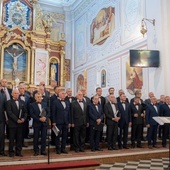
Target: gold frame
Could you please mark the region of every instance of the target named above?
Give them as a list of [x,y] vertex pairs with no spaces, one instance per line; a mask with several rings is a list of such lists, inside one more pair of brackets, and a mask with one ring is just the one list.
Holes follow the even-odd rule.
[[[3,72],[4,68],[3,62],[4,64],[4,49],[8,47],[14,43],[16,43],[20,44],[23,48],[23,49],[28,51],[27,62],[27,66],[26,71],[27,69],[26,73],[27,77],[25,82],[29,84],[30,82],[30,65],[31,57],[30,53],[31,55],[31,50],[30,48],[25,46],[23,42],[18,40],[14,40],[10,41],[8,44],[4,44],[2,47],[1,52],[1,59],[0,63],[1,62],[0,66],[1,64],[1,68],[0,71],[1,69],[0,77],[2,80],[3,76]],[[8,81],[12,83],[10,84],[15,84],[15,81]]]

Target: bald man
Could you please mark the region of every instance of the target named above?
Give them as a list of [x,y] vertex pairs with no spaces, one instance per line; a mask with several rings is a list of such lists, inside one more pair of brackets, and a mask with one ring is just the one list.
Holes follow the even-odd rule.
[[15,155],[18,156],[22,156],[21,152],[22,150],[22,136],[23,126],[25,121],[27,117],[27,111],[25,106],[24,101],[19,98],[19,91],[16,89],[15,88],[12,92],[12,99],[8,100],[6,104],[6,109],[8,117],[9,135],[9,155],[10,157],[14,157],[14,142],[16,139],[16,150]]

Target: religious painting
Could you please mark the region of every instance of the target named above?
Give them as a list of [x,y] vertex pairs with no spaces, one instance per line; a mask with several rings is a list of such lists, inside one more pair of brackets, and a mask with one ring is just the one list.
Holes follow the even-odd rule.
[[143,72],[142,68],[138,67],[130,67],[129,60],[126,63],[126,88],[129,93],[133,95],[134,95],[135,91],[137,90],[141,90],[143,86]]
[[101,87],[106,87],[106,70],[103,69],[101,72]]
[[93,20],[90,26],[90,43],[94,45],[98,44],[99,45],[103,44],[109,36],[111,36],[112,33],[115,27],[115,8],[111,7],[106,8],[102,8],[98,13],[96,17]]
[[84,76],[81,74],[80,74],[77,79],[77,91],[83,88],[84,86]]
[[70,59],[65,59],[65,65],[66,77],[65,76],[66,80],[66,81],[70,81]]
[[46,82],[44,83],[47,84],[48,80],[48,60],[49,56],[48,55],[48,51],[44,50],[37,49],[35,52],[35,84],[39,84],[42,81]]
[[17,43],[14,43],[8,47],[4,48],[3,54],[2,57],[4,54],[3,63],[2,61],[3,66],[1,65],[3,69],[2,73],[4,74],[1,76],[11,82],[27,81],[29,76],[28,72],[28,51],[24,49],[21,45]]

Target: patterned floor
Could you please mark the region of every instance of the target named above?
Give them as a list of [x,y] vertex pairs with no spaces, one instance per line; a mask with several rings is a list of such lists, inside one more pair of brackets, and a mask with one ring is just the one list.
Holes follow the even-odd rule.
[[168,170],[169,160],[169,158],[163,158],[161,159],[156,159],[146,160],[134,161],[130,161],[126,163],[121,163],[107,164],[103,164],[100,166],[101,167],[95,170]]

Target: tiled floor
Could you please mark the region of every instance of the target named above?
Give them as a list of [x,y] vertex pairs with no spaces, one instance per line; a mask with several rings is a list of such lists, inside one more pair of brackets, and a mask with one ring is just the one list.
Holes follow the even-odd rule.
[[169,158],[163,158],[161,159],[155,159],[147,160],[133,161],[129,161],[126,163],[121,163],[107,164],[103,164],[99,166],[101,167],[95,170],[164,170],[168,169],[169,162]]

